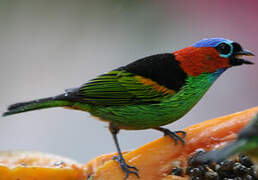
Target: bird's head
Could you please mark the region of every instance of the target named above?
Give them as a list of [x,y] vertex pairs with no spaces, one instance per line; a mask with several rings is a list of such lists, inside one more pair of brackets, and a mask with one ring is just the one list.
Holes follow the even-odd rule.
[[174,54],[176,58],[180,63],[180,65],[185,72],[189,75],[195,76],[199,75],[203,73],[211,73],[223,70],[233,66],[236,66],[244,64],[253,64],[253,63],[242,58],[244,56],[254,56],[254,54],[249,51],[243,49],[239,43],[227,39],[221,38],[207,38],[209,39],[204,39],[197,42],[191,46],[175,52]]

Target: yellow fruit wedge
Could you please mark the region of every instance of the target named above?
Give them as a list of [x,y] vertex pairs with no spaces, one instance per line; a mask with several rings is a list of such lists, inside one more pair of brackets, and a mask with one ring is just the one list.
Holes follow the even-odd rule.
[[[258,111],[258,106],[244,111],[210,120],[194,125],[183,130],[187,132],[185,140],[185,146],[180,143],[176,145],[172,139],[168,137],[163,137],[130,152],[124,152],[124,156],[128,164],[138,167],[141,180],[186,180],[190,178],[186,175],[182,177],[173,175],[170,174],[172,168],[177,167],[186,168],[189,157],[198,149],[211,150],[217,149],[227,144],[236,138],[238,133],[253,117]],[[59,156],[35,152],[0,152],[0,180],[120,180],[125,178],[125,175],[119,167],[118,163],[111,159],[117,153],[102,155],[92,160],[86,165],[81,164],[69,159]],[[130,175],[128,180],[139,180],[136,176]]]
[[[187,135],[185,139],[185,145],[179,144],[176,145],[170,137],[164,137],[147,144],[137,149],[123,155],[129,165],[136,166],[139,170],[140,179],[147,180],[182,180],[189,179],[188,175],[184,177],[170,175],[171,169],[177,166],[179,166],[184,169],[186,168],[189,157],[198,149],[213,150],[221,147],[225,145],[236,138],[238,133],[254,116],[258,111],[258,106],[244,111],[210,120],[191,126],[185,129]],[[125,175],[119,167],[118,163],[112,160],[113,153],[108,155],[103,155],[91,161],[87,165],[87,175],[93,180],[119,180],[124,179]],[[137,180],[138,178],[131,174],[127,180]]]
[[47,154],[36,152],[0,152],[0,180],[84,180],[86,179],[84,166],[72,160],[63,157]]

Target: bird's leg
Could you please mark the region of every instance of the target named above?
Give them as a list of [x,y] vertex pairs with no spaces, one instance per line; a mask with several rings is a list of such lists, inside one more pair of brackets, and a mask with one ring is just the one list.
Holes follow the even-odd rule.
[[[113,159],[114,160],[115,160],[119,163],[120,167],[124,172],[126,174],[125,178],[126,180],[129,176],[129,174],[135,174],[139,179],[138,171],[137,173],[138,169],[136,167],[128,165],[127,163],[126,165],[125,159],[124,159],[120,149],[119,144],[117,139],[117,135],[119,131],[119,128],[114,126],[111,123],[109,126],[109,129],[112,135],[113,139],[115,143],[116,148],[118,153],[118,156],[114,156]],[[132,169],[134,170],[129,170]]]
[[[186,132],[182,131],[174,131],[174,132],[169,130],[169,129],[164,128],[160,127],[156,127],[158,128],[153,128],[153,129],[163,132],[166,137],[166,135],[172,138],[175,142],[177,145],[178,140],[179,141],[183,144],[185,143],[184,138],[186,136]],[[181,137],[177,134],[182,134],[183,137]]]

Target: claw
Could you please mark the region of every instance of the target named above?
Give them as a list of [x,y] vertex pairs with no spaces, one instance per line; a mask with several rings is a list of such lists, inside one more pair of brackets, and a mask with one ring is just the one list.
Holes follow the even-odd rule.
[[[178,144],[178,141],[180,141],[184,146],[185,142],[183,138],[186,136],[186,132],[182,131],[177,131],[173,132],[168,129],[165,129],[164,132],[165,137],[166,135],[172,138],[175,142],[175,144]],[[183,137],[181,137],[178,135],[176,134],[179,133],[183,135]]]
[[[129,176],[129,174],[133,174],[138,178],[139,178],[138,169],[136,167],[126,164],[125,160],[121,157],[117,156],[113,156],[113,158],[112,159],[118,162],[120,167],[124,172],[126,174],[125,178],[126,180]],[[134,170],[129,170],[132,169]]]
[[182,134],[183,137],[181,138],[185,138],[186,136],[186,132],[184,131],[179,130],[181,131],[175,131],[176,134],[180,134],[178,133]]
[[[168,136],[172,138],[175,142],[175,144],[177,144],[179,140],[184,146],[185,142],[184,139],[186,135],[186,132],[182,131],[174,131],[176,132],[171,131],[168,129],[161,127],[155,127],[157,128],[153,128],[153,129],[163,132],[165,136]],[[178,135],[176,134],[181,134],[182,136],[182,137]]]

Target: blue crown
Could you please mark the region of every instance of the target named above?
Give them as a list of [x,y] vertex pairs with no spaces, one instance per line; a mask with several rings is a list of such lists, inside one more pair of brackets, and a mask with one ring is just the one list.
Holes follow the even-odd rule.
[[233,41],[227,39],[221,38],[205,38],[207,39],[203,39],[199,41],[192,45],[194,47],[215,47],[219,44],[223,42],[229,44],[231,44]]

